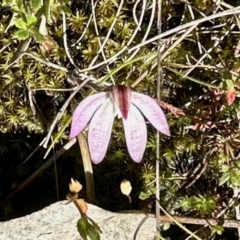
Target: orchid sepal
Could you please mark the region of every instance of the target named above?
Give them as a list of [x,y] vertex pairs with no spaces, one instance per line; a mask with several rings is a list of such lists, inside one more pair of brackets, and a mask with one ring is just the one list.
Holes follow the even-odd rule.
[[128,115],[128,119],[127,120],[123,119],[123,121],[125,136],[128,150],[131,157],[135,162],[140,163],[143,157],[144,152],[146,147],[147,139],[147,131],[145,121],[143,117],[137,108],[133,105],[131,105]]
[[131,102],[137,107],[148,120],[158,131],[168,136],[170,136],[170,132],[168,124],[165,115],[159,105],[150,97],[144,94],[135,92],[133,90],[132,95]]
[[111,135],[114,118],[114,107],[111,101],[109,100],[101,106],[98,110],[94,115],[90,123],[88,135],[88,141],[89,149],[91,157],[93,163],[97,164],[101,162],[106,154],[109,143],[109,142]]
[[98,108],[102,105],[104,101],[106,101],[107,94],[106,92],[102,92],[90,96],[86,98],[79,104],[75,110],[72,118],[72,122],[70,132],[70,138],[74,138],[75,137],[81,132],[82,132]]

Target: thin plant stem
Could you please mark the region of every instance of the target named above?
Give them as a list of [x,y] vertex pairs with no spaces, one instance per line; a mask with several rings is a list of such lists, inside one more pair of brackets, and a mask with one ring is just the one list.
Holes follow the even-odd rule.
[[[117,20],[117,18],[121,11],[123,3],[123,1],[121,1],[121,3],[119,7],[113,22],[112,23],[110,28],[109,29],[105,39],[102,45],[101,41],[98,28],[96,16],[95,11],[95,5],[93,0],[92,1],[92,6],[94,6],[92,9],[93,21],[96,34],[100,50],[99,48],[99,50],[96,55],[92,61],[89,66],[95,65],[94,64],[98,58],[100,53],[105,61],[106,59],[106,57],[104,52],[104,48],[106,44],[109,39],[110,34],[111,34],[115,24]],[[113,76],[111,76],[111,80],[114,85],[115,83]],[[110,69],[108,65],[106,67],[108,72],[110,72]]]
[[58,202],[59,200],[59,185],[58,178],[57,167],[57,163],[55,158],[56,154],[54,146],[53,149],[53,157],[54,161],[53,159],[54,167],[55,180],[56,188],[56,198]]
[[[84,170],[86,185],[86,198],[88,202],[93,203],[94,203],[95,199],[94,184],[93,173],[92,164],[90,156],[87,142],[85,136],[81,132],[77,137],[78,142],[80,150],[82,157],[83,166]],[[64,34],[63,39],[65,51],[67,55],[67,56],[71,63],[75,68],[79,70],[79,69],[74,62],[68,50],[67,38],[66,31],[66,19],[65,14],[66,13],[62,12],[63,18],[63,28]],[[92,15],[94,20],[95,20],[95,16],[94,11],[95,6],[92,0],[93,10]],[[71,103],[72,112],[74,111],[73,107],[73,103]],[[98,30],[95,26],[95,29],[98,36]],[[102,51],[103,58],[105,59],[105,55]],[[99,44],[101,44],[100,41]]]
[[181,25],[170,30],[153,37],[141,43],[136,45],[131,48],[128,48],[135,36],[138,31],[138,29],[136,28],[131,38],[127,44],[117,53],[113,56],[93,66],[83,69],[80,70],[80,72],[86,72],[97,68],[105,64],[108,64],[115,61],[119,56],[125,52],[130,53],[148,44],[159,40],[163,38],[173,34],[177,34],[181,33],[181,31],[193,26],[194,25],[198,25],[201,23],[225,16],[239,14],[240,12],[240,7],[236,7],[236,8],[207,16],[200,19],[195,20],[185,24]]
[[[155,13],[156,0],[153,0],[152,7],[151,15],[147,29],[142,40],[143,43],[147,38],[149,34],[153,24]],[[145,0],[142,3],[142,10],[139,22],[135,23],[137,24],[137,29],[141,30],[140,26],[141,26],[143,19],[147,4]],[[137,53],[139,52],[140,48],[138,49],[136,49],[132,55],[128,58],[128,62],[129,61],[136,56]],[[133,10],[133,16],[135,16],[134,19],[136,19],[136,14],[137,13],[135,13],[138,2],[135,3]],[[135,20],[135,21],[136,22],[138,20]]]
[[228,10],[218,13],[210,15],[200,19],[195,20],[185,24],[181,25],[170,30],[153,37],[129,49],[128,52],[131,52],[138,48],[142,47],[148,44],[170,35],[181,31],[194,25],[197,25],[204,22],[217,18],[230,15],[239,14],[240,12],[240,7],[236,7],[235,9]]
[[[159,204],[158,204],[160,201],[160,176],[159,178],[160,172],[160,162],[159,164],[160,156],[160,134],[158,130],[156,133],[156,201],[156,207],[155,211],[156,217],[156,229],[157,233],[160,233],[160,217],[159,219],[160,213]],[[157,51],[158,53],[157,57],[158,61],[157,80],[157,92],[156,90],[157,96],[157,102],[160,102],[160,90],[162,77],[161,60],[161,42],[159,39],[158,43],[158,47]],[[158,18],[157,22],[158,34],[161,34],[162,28],[161,30],[162,18],[162,0],[158,0]],[[159,239],[158,235],[155,235],[155,240]]]
[[189,230],[179,222],[173,217],[169,214],[168,213],[158,202],[159,207],[164,214],[168,216],[171,221],[173,222],[179,227],[187,233],[193,238],[198,240],[202,240],[202,239]]
[[[48,134],[47,134],[45,142],[43,146],[45,148],[47,148],[47,145],[54,129],[59,119],[61,118],[69,104],[78,91],[85,85],[86,85],[86,83],[90,80],[85,80],[81,85],[77,86],[75,90],[69,97],[60,110],[52,123],[49,130]],[[46,155],[45,156],[46,158]]]
[[86,186],[86,198],[87,202],[91,203],[95,203],[95,191],[94,186],[93,171],[91,159],[89,149],[86,138],[87,137],[83,134],[85,133],[80,133],[77,138],[78,140],[79,145],[82,157],[83,164],[85,176]]
[[66,33],[67,29],[66,22],[66,16],[63,10],[62,12],[63,28],[63,32],[64,32],[63,36],[63,40],[65,52],[71,64],[77,69],[78,69],[78,67],[74,62],[74,61],[71,56],[68,49],[67,39],[67,35]]

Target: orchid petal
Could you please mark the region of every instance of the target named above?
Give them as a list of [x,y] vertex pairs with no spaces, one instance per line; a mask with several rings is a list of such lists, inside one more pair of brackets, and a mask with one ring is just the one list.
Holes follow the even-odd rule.
[[131,157],[134,161],[138,163],[142,160],[144,152],[146,147],[147,137],[147,132],[145,120],[139,110],[132,104],[131,103],[130,107],[127,120],[123,119],[123,122],[126,140],[128,150]]
[[155,101],[150,97],[146,95],[132,91],[132,96],[131,101],[143,114],[156,129],[164,134],[168,136],[170,136],[170,133],[168,124],[165,116],[164,113],[156,101]]
[[110,93],[110,97],[112,98],[116,105],[119,109],[121,113],[121,116],[125,119],[127,119],[128,114],[131,102],[130,103],[131,97],[131,91],[130,87],[119,85],[115,85],[117,86],[113,86],[112,92]]
[[77,136],[86,126],[95,112],[100,106],[105,100],[106,102],[107,93],[105,92],[101,92],[103,93],[98,93],[90,96],[83,100],[77,107],[74,112],[72,119],[72,123],[70,133],[70,138],[73,138]]
[[97,110],[92,119],[90,123],[88,137],[88,141],[91,158],[93,163],[97,164],[101,162],[103,159],[107,151],[108,146],[111,135],[112,128],[115,115],[114,112],[114,107],[111,101],[110,100],[105,103]]

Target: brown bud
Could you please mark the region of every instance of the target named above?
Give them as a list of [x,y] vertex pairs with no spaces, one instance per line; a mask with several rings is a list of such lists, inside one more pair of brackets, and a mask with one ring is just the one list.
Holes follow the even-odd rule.
[[76,193],[80,192],[82,188],[82,186],[78,181],[73,179],[74,178],[71,178],[71,182],[69,184],[69,188],[71,192]]

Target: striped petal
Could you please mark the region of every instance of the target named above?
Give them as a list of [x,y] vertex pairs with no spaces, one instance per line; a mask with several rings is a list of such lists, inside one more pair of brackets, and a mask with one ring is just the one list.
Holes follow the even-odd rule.
[[97,164],[101,162],[106,154],[109,143],[110,138],[114,119],[115,116],[114,111],[114,107],[110,99],[109,100],[101,106],[96,112],[93,117],[90,123],[88,137],[88,141],[91,158],[93,163]]
[[114,85],[111,93],[110,91],[110,98],[113,100],[120,111],[121,112],[121,116],[125,119],[127,119],[128,115],[128,113],[131,102],[130,103],[131,97],[131,91],[130,87],[125,86],[121,85],[115,85],[115,87]]
[[92,117],[95,112],[106,100],[107,94],[106,92],[101,92],[103,93],[98,93],[90,96],[83,100],[77,107],[74,112],[72,119],[72,123],[70,133],[70,138],[73,138],[77,136],[86,126]]
[[168,124],[165,116],[162,110],[156,102],[150,97],[146,95],[132,91],[132,96],[131,101],[144,115],[155,128],[160,132],[168,136],[170,136],[170,132]]
[[147,137],[147,132],[145,120],[139,110],[132,104],[131,103],[128,115],[128,118],[125,120],[123,117],[123,123],[124,127],[125,135],[128,151],[131,157],[134,161],[138,163],[142,160],[144,152],[146,147]]

